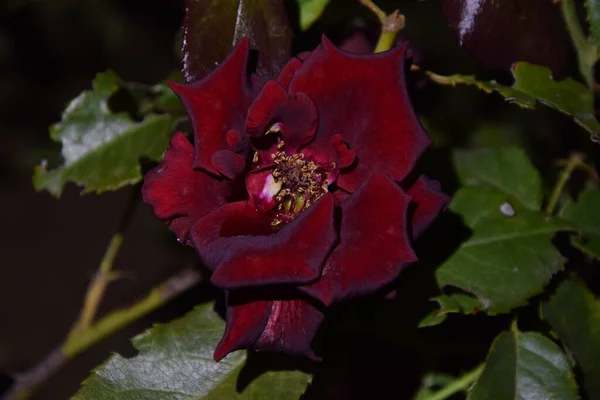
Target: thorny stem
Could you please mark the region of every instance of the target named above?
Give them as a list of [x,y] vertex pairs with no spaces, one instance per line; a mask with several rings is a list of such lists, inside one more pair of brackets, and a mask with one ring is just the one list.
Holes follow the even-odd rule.
[[396,10],[388,15],[370,0],[359,0],[361,4],[362,4],[368,8],[376,15],[380,22],[381,26],[381,33],[375,48],[374,53],[384,52],[392,48],[398,32],[405,27],[405,17]]
[[580,165],[585,165],[584,160],[583,154],[577,152],[573,152],[570,156],[565,165],[561,173],[549,199],[544,211],[547,216],[552,216],[554,212],[564,188],[573,172],[576,168],[582,166]]
[[484,364],[480,364],[479,366],[461,376],[444,387],[430,396],[425,399],[430,400],[443,400],[450,397],[455,394],[459,392],[467,390],[472,383],[476,381],[479,377],[484,368]]
[[142,299],[128,308],[114,311],[101,318],[93,324],[83,329],[79,330],[68,338],[66,342],[62,343],[51,351],[42,361],[29,370],[14,377],[15,382],[11,390],[3,395],[1,400],[24,400],[33,394],[34,390],[67,362],[93,345],[119,330],[130,323],[140,318],[161,306],[171,299],[200,282],[200,274],[196,269],[188,268],[173,276],[153,289]]

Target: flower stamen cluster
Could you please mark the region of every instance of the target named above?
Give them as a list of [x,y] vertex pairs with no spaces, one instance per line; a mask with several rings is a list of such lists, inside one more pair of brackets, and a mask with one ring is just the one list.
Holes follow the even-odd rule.
[[271,175],[273,181],[272,185],[280,189],[275,196],[276,205],[275,216],[271,223],[272,227],[290,221],[301,212],[309,207],[328,192],[329,180],[336,163],[331,164],[331,171],[318,164],[314,161],[306,158],[303,153],[288,155],[283,149],[285,143],[281,140],[277,147],[277,151],[271,155],[275,168]]

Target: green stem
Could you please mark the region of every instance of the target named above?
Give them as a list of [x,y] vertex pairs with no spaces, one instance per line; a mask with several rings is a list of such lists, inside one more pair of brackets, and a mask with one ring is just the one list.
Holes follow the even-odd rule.
[[375,48],[374,53],[378,53],[386,51],[392,48],[396,38],[397,34],[397,32],[382,32],[379,38]]
[[130,307],[112,312],[101,318],[93,325],[85,329],[70,337],[62,347],[65,358],[68,360],[74,357],[94,344],[102,340],[131,322],[140,318],[164,304],[176,295],[184,291],[199,282],[200,276],[196,270],[191,269],[187,269],[176,275],[160,285],[154,288],[141,300]]
[[565,22],[578,56],[579,68],[581,74],[590,90],[594,90],[595,82],[593,75],[593,68],[594,64],[598,59],[598,48],[588,40],[584,33],[577,14],[576,6],[573,0],[560,0],[561,8]]
[[427,398],[427,400],[443,400],[459,392],[467,390],[471,384],[477,380],[484,368],[484,364],[481,364],[474,369],[461,376]]
[[552,216],[554,212],[564,188],[573,172],[579,165],[583,163],[583,154],[575,152],[572,153],[563,169],[547,203],[544,212],[547,216]]
[[371,10],[376,16],[378,18],[381,25],[381,33],[375,48],[374,53],[384,52],[390,50],[393,46],[398,32],[404,28],[405,24],[405,17],[396,10],[388,15],[370,0],[359,0],[361,4],[362,4]]
[[139,186],[133,187],[126,207],[121,218],[117,231],[113,236],[105,252],[98,269],[88,288],[80,315],[69,336],[80,330],[88,328],[92,323],[94,319],[109,282],[114,278],[111,272],[115,259],[123,243],[125,233],[129,226],[139,199],[140,191]]
[[79,330],[69,336],[66,342],[61,344],[51,351],[44,359],[31,369],[14,377],[15,382],[12,388],[0,398],[4,400],[23,400],[32,395],[37,388],[68,361],[95,344],[129,324],[161,306],[174,297],[200,282],[200,274],[194,269],[189,268],[182,271],[151,290],[144,298],[127,308],[112,312],[101,318],[94,324],[84,329]]

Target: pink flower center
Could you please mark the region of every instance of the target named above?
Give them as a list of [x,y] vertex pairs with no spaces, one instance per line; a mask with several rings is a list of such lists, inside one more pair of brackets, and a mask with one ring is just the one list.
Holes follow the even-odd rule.
[[262,199],[275,205],[270,212],[273,217],[271,224],[275,226],[289,222],[329,191],[329,185],[335,181],[335,162],[328,166],[321,165],[308,156],[301,152],[294,154],[288,154],[283,150],[284,142],[280,141],[275,152],[271,154],[274,165],[272,173],[267,176],[261,195]]

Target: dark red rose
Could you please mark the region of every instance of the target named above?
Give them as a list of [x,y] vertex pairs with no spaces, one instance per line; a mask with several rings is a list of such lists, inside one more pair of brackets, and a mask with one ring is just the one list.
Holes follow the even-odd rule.
[[277,79],[267,81],[248,71],[249,43],[244,39],[215,71],[198,83],[171,85],[186,107],[194,127],[193,146],[181,132],[174,136],[162,164],[146,174],[143,194],[145,201],[153,206],[156,216],[167,223],[180,241],[195,248],[205,265],[213,271],[211,282],[227,291],[227,329],[214,355],[217,361],[236,349],[247,348],[285,352],[297,355],[312,355],[311,342],[324,316],[322,311],[331,303],[382,289],[395,279],[406,265],[417,260],[410,243],[427,228],[449,199],[441,193],[438,183],[423,176],[416,178],[412,170],[419,157],[431,141],[414,114],[404,83],[405,47],[374,55],[360,55],[342,52],[325,39],[317,49],[290,60]]

